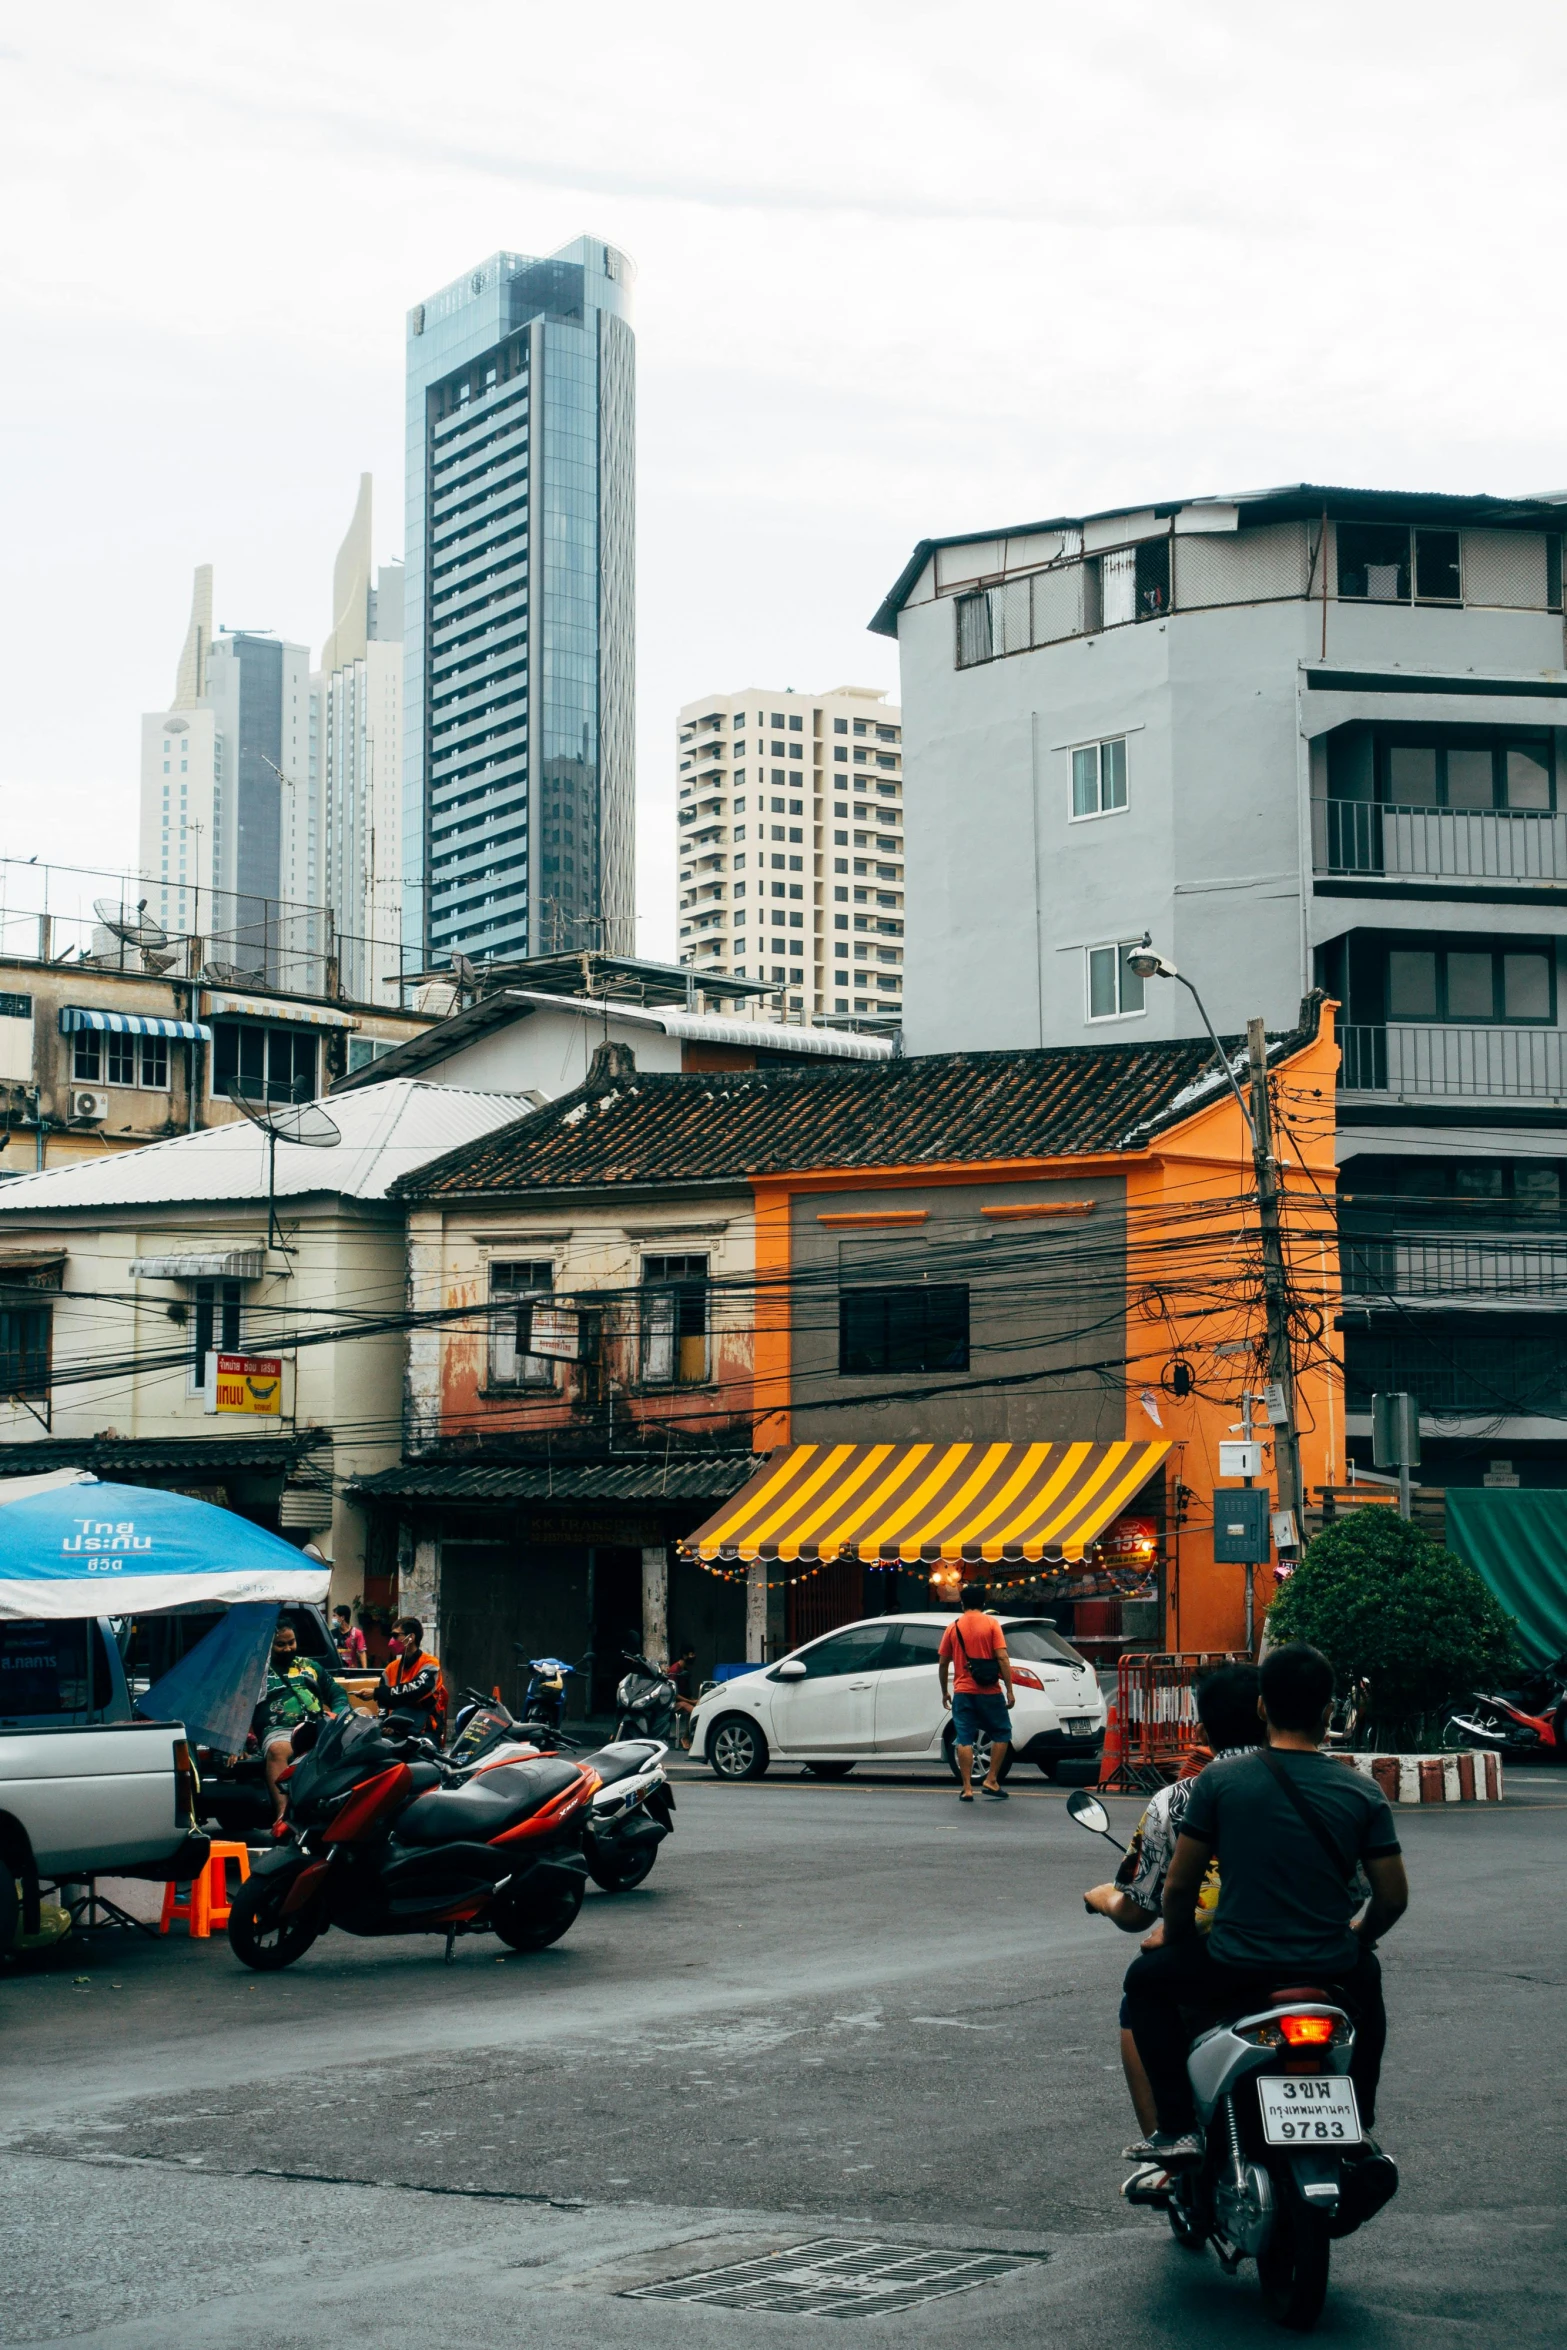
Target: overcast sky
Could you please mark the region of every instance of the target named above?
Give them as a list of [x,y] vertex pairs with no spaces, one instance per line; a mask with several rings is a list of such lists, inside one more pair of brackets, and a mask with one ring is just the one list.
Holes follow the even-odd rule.
[[864,627],[916,538],[1133,501],[1295,480],[1512,493],[1564,484],[1562,150],[1567,11],[1549,5],[1181,5],[809,0],[783,11],[689,4],[364,0],[117,0],[23,9],[0,13],[0,252],[4,281],[0,851],[108,863],[135,859],[139,713],[168,700],[197,562],[216,565],[216,618],[321,644],[333,561],[364,468],[376,474],[378,558],[401,553],[404,311],[498,247],[542,253],[590,231],[638,263],[640,946],[672,953],[672,713],[686,698],[746,684],[896,686],[896,650]]

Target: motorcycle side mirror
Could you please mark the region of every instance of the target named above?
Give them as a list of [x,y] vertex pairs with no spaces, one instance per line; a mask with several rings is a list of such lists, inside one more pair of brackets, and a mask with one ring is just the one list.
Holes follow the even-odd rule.
[[1117,1844],[1118,1849],[1126,1849],[1111,1835],[1108,1815],[1102,1803],[1087,1790],[1081,1788],[1073,1791],[1067,1802],[1067,1812],[1080,1826]]
[[807,1670],[803,1661],[798,1658],[787,1658],[777,1667],[775,1677],[778,1681],[797,1682],[807,1677]]

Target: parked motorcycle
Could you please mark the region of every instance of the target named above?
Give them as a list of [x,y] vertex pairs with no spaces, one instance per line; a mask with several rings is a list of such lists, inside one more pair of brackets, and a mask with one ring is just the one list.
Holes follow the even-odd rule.
[[[1314,2328],[1326,2298],[1332,2241],[1358,2227],[1397,2192],[1397,2165],[1365,2142],[1349,2068],[1356,2038],[1350,2017],[1319,1986],[1282,1986],[1260,2010],[1198,2033],[1188,2053],[1188,2073],[1205,2150],[1201,2160],[1171,2167],[1165,2186],[1146,2198],[1163,2206],[1178,2244],[1197,2253],[1211,2242],[1225,2274],[1234,2275],[1245,2258],[1255,2258],[1265,2307],[1274,2320],[1295,2331]],[[1085,1789],[1070,1795],[1066,1808],[1079,1825],[1115,1844],[1103,1804]]]
[[616,1687],[617,1740],[632,1738],[651,1739],[668,1744],[675,1742],[678,1729],[677,1690],[666,1672],[643,1657],[626,1652],[623,1660],[631,1668]]
[[[562,1729],[567,1696],[566,1683],[578,1668],[556,1657],[528,1658],[530,1677],[523,1701],[522,1718],[557,1731]],[[519,1643],[516,1652],[521,1655]]]
[[[650,1875],[660,1843],[673,1831],[674,1795],[661,1764],[669,1748],[657,1739],[622,1739],[579,1758],[602,1782],[590,1801],[585,1828],[584,1851],[589,1875],[604,1892],[617,1893],[634,1889]],[[557,1737],[535,1722],[517,1722],[501,1702],[466,1689],[459,1700],[455,1735],[445,1758],[461,1771],[481,1773],[542,1752],[559,1752]]]
[[1519,1689],[1493,1693],[1476,1692],[1468,1711],[1455,1710],[1444,1727],[1443,1743],[1447,1748],[1474,1747],[1491,1751],[1516,1762],[1560,1760],[1567,1756],[1567,1657],[1567,1653],[1526,1676]]
[[601,1784],[599,1773],[577,1760],[533,1754],[477,1775],[456,1770],[426,1739],[398,1737],[391,1725],[352,1713],[326,1720],[308,1748],[296,1733],[296,1759],[286,1780],[292,1839],[261,1859],[230,1909],[229,1944],[244,1964],[258,1971],[276,1971],[296,1961],[331,1925],[362,1936],[444,1932],[449,1959],[458,1934],[492,1931],[519,1952],[540,1950],[566,1934],[581,1908],[587,1872],[583,1843],[588,1805]]

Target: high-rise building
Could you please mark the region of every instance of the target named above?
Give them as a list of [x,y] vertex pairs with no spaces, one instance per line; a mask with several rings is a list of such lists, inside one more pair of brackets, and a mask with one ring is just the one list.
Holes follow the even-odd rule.
[[901,1016],[905,957],[902,714],[879,689],[845,686],[815,695],[755,687],[688,702],[677,720],[678,952],[709,996],[721,998],[724,975],[772,983],[785,1010],[830,1017]]
[[399,978],[402,884],[400,833],[404,568],[400,562],[372,569],[372,476],[364,474],[350,527],[337,557],[333,583],[333,622],[314,683],[321,836],[320,859],[324,899],[333,916],[343,992],[361,1001],[384,1002]]
[[502,960],[573,948],[634,951],[634,338],[630,323],[631,263],[612,247],[583,237],[546,259],[498,252],[408,313],[405,736],[402,836],[405,942],[431,965],[457,951]]
[[222,935],[235,958],[274,972],[278,956],[291,952],[282,905],[320,903],[320,874],[311,813],[315,790],[308,650],[261,632],[212,630],[212,567],[196,570],[190,621],[169,709],[143,716],[139,864],[150,884],[149,909],[167,929]]

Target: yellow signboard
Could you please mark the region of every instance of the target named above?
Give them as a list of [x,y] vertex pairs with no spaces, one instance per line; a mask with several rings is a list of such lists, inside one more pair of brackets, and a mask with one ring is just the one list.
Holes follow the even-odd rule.
[[219,1353],[216,1358],[215,1409],[218,1413],[234,1413],[278,1417],[281,1413],[282,1359],[274,1357],[253,1357]]

